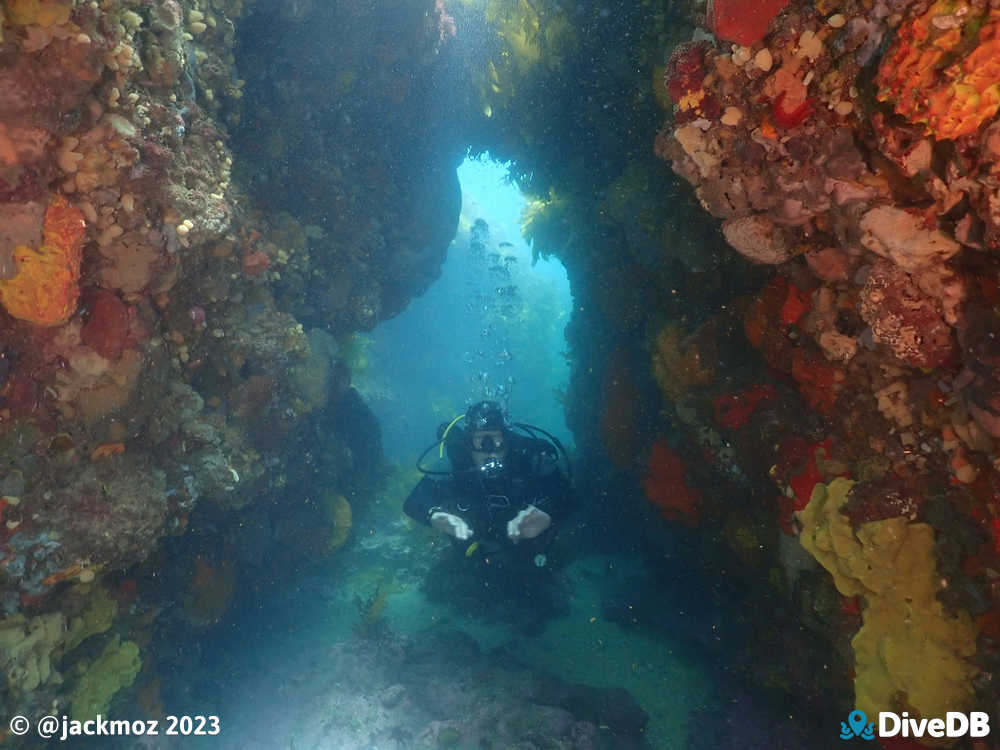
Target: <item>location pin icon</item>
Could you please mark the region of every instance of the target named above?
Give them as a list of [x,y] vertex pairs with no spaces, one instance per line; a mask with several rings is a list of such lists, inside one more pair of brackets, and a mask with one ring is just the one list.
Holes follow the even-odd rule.
[[856,709],[849,714],[848,719],[849,724],[856,737],[860,736],[866,727],[867,718],[865,713]]

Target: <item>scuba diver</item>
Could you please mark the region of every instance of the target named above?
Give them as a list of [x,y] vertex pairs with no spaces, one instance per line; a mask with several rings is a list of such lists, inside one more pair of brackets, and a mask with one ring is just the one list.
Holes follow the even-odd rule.
[[[474,544],[493,552],[512,545],[526,545],[541,555],[554,535],[554,525],[565,518],[571,502],[571,483],[560,467],[556,446],[566,456],[558,440],[535,426],[509,423],[500,405],[492,401],[482,401],[470,407],[464,416],[464,427],[457,424],[463,417],[459,417],[440,431],[439,441],[421,455],[421,460],[436,446],[447,449],[452,471],[431,471],[418,463],[418,467],[425,475],[406,499],[403,510],[412,518],[462,542],[469,542],[467,552]],[[550,440],[537,437],[537,432],[546,435]],[[514,432],[515,426],[527,434]],[[534,560],[543,566],[544,558]]]
[[[439,429],[438,442],[426,449],[416,464],[425,475],[404,502],[404,512],[419,523],[430,526],[453,540],[451,552],[440,559],[425,581],[424,589],[429,598],[465,605],[472,615],[508,620],[528,632],[536,632],[550,615],[566,609],[560,595],[558,575],[546,556],[559,529],[565,529],[573,501],[569,461],[559,440],[537,427],[508,421],[498,403],[484,400],[471,406],[466,413]],[[437,471],[423,467],[422,460],[436,447],[442,460],[446,451],[451,470]],[[560,468],[560,453],[567,469]]]

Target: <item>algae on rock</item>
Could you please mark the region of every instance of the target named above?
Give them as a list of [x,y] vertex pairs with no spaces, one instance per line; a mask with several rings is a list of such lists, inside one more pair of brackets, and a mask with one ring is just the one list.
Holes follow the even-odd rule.
[[132,684],[141,668],[138,645],[131,641],[122,642],[117,634],[106,646],[103,652],[87,669],[78,680],[70,696],[71,715],[74,720],[82,721],[92,719],[99,714],[106,715],[112,699],[119,690]]

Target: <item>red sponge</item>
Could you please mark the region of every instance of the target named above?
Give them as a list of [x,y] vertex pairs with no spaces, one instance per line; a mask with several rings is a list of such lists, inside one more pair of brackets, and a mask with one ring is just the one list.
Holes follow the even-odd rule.
[[748,47],[761,40],[765,35],[772,20],[788,4],[788,0],[710,0],[708,11],[708,22],[713,33],[720,39]]
[[120,356],[125,345],[129,329],[128,308],[116,294],[104,289],[93,289],[86,295],[89,317],[81,331],[81,340],[106,359],[117,360]]

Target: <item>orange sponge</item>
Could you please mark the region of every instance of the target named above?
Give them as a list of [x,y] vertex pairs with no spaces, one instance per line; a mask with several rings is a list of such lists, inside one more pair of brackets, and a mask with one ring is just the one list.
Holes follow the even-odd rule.
[[[895,41],[883,61],[876,79],[879,101],[892,101],[896,112],[912,122],[925,124],[927,133],[939,139],[953,139],[976,132],[983,123],[992,119],[1000,109],[1000,9],[978,9],[965,0],[938,0],[922,15],[901,26]],[[936,27],[933,20],[938,16],[963,19],[961,27]]]
[[79,282],[85,226],[83,214],[60,196],[53,196],[46,211],[42,244],[37,250],[24,246],[15,247],[14,255],[19,271],[14,278],[0,282],[0,301],[13,317],[44,326],[60,325],[68,320],[75,310],[79,295]]

